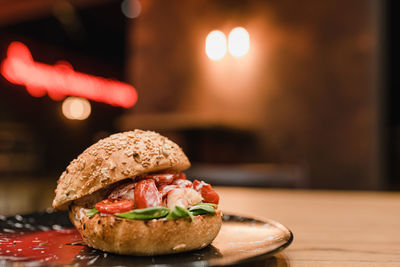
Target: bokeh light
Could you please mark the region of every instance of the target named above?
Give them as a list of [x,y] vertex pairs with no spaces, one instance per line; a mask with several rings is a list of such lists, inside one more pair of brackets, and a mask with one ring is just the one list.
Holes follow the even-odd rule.
[[139,1],[137,0],[123,0],[121,4],[121,10],[122,12],[126,17],[131,19],[135,18],[139,16],[142,10],[142,7]]
[[246,29],[245,29],[241,27],[237,27],[232,30],[229,35],[228,40],[228,48],[231,55],[235,57],[242,57],[246,55],[249,51],[250,47],[250,39],[249,34]]
[[227,43],[226,39],[225,34],[220,31],[214,30],[207,35],[206,42],[206,46],[205,50],[208,57],[212,60],[218,60],[222,59],[225,55],[227,51]]
[[62,112],[65,117],[71,120],[83,120],[88,118],[91,113],[91,107],[90,103],[87,99],[83,98],[75,97],[67,97],[64,101],[62,105]]

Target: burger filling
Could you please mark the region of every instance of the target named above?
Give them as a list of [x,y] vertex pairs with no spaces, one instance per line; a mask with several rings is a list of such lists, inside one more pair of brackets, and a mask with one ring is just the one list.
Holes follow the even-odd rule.
[[176,219],[186,217],[193,219],[193,216],[203,214],[215,214],[215,210],[219,202],[219,196],[210,185],[202,181],[195,180],[192,182],[186,179],[186,174],[179,172],[179,173],[169,171],[165,172],[150,174],[138,177],[135,180],[131,179],[115,188],[107,195],[105,199],[97,203],[94,208],[85,213],[90,217],[97,213],[110,214],[129,219],[153,219],[166,217],[168,219]]

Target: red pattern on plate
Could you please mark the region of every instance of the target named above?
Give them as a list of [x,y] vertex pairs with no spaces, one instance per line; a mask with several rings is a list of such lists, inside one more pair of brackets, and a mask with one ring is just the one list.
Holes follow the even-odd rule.
[[[57,264],[71,264],[74,259],[82,249],[84,247],[81,237],[75,228],[66,228],[65,229],[36,232],[18,233],[0,233],[0,260],[23,261]],[[81,244],[83,245],[68,245],[71,244]]]

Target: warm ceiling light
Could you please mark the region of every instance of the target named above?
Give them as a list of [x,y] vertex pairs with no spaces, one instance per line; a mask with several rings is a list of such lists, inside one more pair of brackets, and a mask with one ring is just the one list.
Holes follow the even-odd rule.
[[84,98],[74,97],[67,97],[64,101],[62,105],[62,111],[65,117],[72,120],[84,120],[84,119],[88,118],[91,112],[91,106],[88,100]]
[[229,35],[228,40],[228,46],[230,54],[235,57],[242,57],[248,53],[250,46],[250,41],[249,34],[245,29],[241,27],[237,27],[232,30]]
[[206,41],[206,45],[205,50],[208,57],[212,60],[218,60],[222,59],[225,55],[227,50],[227,43],[226,39],[225,34],[220,31],[214,30],[207,35]]

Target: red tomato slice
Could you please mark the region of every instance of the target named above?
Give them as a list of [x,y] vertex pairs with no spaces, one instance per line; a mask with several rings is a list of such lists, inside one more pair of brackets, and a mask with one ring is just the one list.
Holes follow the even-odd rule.
[[99,202],[95,205],[97,210],[102,213],[112,214],[117,213],[121,213],[129,211],[133,209],[134,207],[134,203],[132,200],[126,199],[106,199],[104,200]]
[[166,173],[162,173],[150,174],[145,176],[144,179],[151,179],[155,181],[157,185],[157,186],[168,185],[172,183],[177,174],[174,172],[164,172]]
[[193,183],[193,188],[201,194],[203,198],[203,202],[208,203],[218,204],[219,202],[219,195],[212,189],[211,185],[208,184],[203,181],[201,181],[195,180]]
[[138,182],[134,190],[135,202],[137,208],[139,209],[151,207],[160,206],[162,201],[162,198],[160,193],[157,188],[154,180],[150,179],[145,179],[147,180],[142,180]]
[[219,195],[214,191],[210,185],[206,186],[203,186],[203,188],[201,192],[202,196],[204,200],[204,202],[209,203],[218,204],[219,202]]

